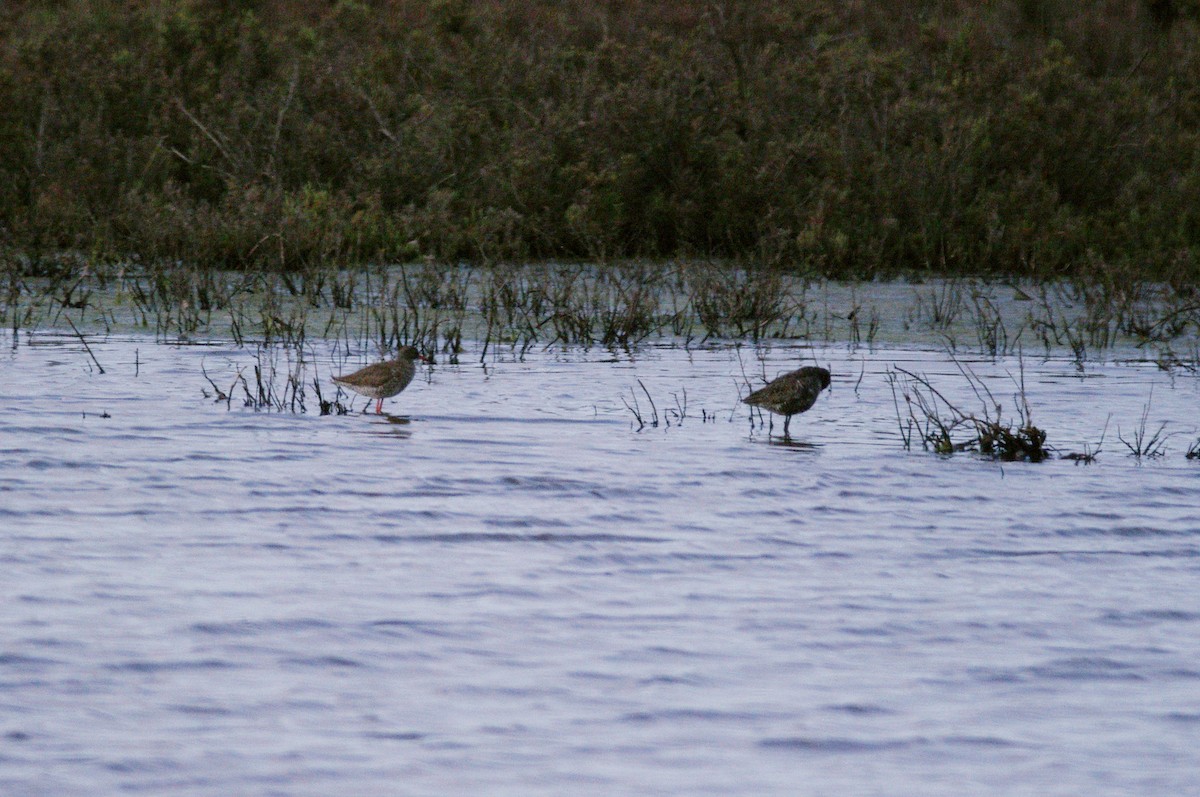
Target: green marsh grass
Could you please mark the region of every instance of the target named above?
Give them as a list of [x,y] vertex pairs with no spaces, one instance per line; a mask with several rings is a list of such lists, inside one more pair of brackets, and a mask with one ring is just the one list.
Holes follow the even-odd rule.
[[[525,3],[514,0],[361,3],[77,0],[16,0],[0,7],[0,230],[0,246],[51,270],[61,253],[79,253],[85,262],[193,263],[207,269],[276,273],[289,295],[345,306],[351,295],[324,266],[406,262],[473,263],[713,260],[839,279],[974,276],[1051,280],[1128,275],[1193,289],[1200,277],[1200,185],[1193,159],[1200,121],[1190,100],[1200,89],[1200,15],[1192,2],[1106,2],[932,3],[687,0],[670,4]],[[175,314],[167,330],[188,329],[196,319]],[[743,317],[744,334],[762,333]]]

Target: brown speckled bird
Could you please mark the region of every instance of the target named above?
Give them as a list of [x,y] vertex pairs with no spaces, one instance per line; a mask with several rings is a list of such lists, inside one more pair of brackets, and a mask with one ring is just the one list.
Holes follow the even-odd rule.
[[784,438],[788,437],[788,429],[791,416],[805,411],[812,407],[822,390],[830,386],[830,372],[826,369],[813,366],[806,366],[777,378],[743,399],[744,403],[784,416]]
[[332,377],[333,382],[366,397],[377,399],[376,414],[382,414],[382,399],[397,395],[406,388],[413,378],[416,370],[415,361],[419,359],[424,362],[429,362],[415,347],[407,346],[400,349],[395,359],[372,364],[350,374]]

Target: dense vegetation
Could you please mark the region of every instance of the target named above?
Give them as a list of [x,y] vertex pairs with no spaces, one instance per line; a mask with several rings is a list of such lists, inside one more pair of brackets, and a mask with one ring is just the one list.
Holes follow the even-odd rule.
[[1195,0],[919,0],[677,0],[671,3],[577,0],[397,0],[370,2],[186,0],[11,0],[0,7],[0,252],[11,262],[34,263],[46,253],[71,250],[96,260],[182,261],[200,266],[285,268],[413,258],[493,260],[715,257],[843,276],[924,272],[1057,276],[1099,272],[1194,283],[1200,270],[1200,28]]

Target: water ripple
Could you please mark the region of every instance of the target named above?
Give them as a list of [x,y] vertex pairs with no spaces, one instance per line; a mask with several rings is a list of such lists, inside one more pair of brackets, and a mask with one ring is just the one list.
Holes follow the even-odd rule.
[[565,533],[543,532],[526,534],[497,532],[458,532],[460,533],[393,535],[372,535],[373,540],[388,543],[443,543],[454,544],[488,542],[513,543],[538,543],[569,544],[614,542],[637,543],[655,543],[668,541],[660,538],[604,533]]
[[165,661],[135,660],[106,664],[105,669],[120,672],[147,673],[174,672],[196,670],[224,670],[236,668],[238,665],[228,661],[217,659],[199,659],[197,660],[181,660]]
[[228,622],[204,622],[193,624],[189,629],[197,633],[224,636],[253,636],[276,632],[321,631],[331,628],[332,624],[323,620],[312,618],[297,618],[282,620],[240,620]]
[[816,737],[799,736],[795,737],[771,738],[760,740],[759,745],[764,748],[805,752],[837,754],[854,753],[874,753],[891,750],[903,749],[925,744],[924,740],[918,738],[904,739],[871,740],[833,737]]
[[[204,399],[202,369],[228,383],[255,355],[234,345],[164,347],[147,338],[92,338],[109,374],[46,366],[46,351],[73,363],[71,336],[32,350],[20,338],[0,359],[6,398],[0,407],[0,596],[0,793],[210,795],[430,793],[784,795],[806,790],[820,794],[1185,794],[1194,791],[1200,650],[1195,468],[1178,450],[1143,466],[1113,451],[1087,467],[1056,461],[999,465],[973,456],[938,457],[901,446],[887,373],[897,363],[930,375],[954,402],[977,402],[944,350],[772,341],[753,352],[768,375],[814,360],[833,366],[835,388],[791,426],[799,446],[782,446],[749,425],[736,400],[748,350],[721,342],[620,352],[566,348],[500,352],[486,365],[441,363],[395,400],[404,420],[257,412]],[[1069,358],[970,360],[1008,406],[1013,374],[1024,368],[1030,404],[1055,445],[1098,439],[1108,417],[1138,417],[1153,386],[1155,414],[1190,430],[1200,382],[1143,368],[1090,362],[1082,379]],[[635,431],[619,398],[640,379],[657,398],[685,390],[697,419]],[[345,364],[346,350],[311,341],[304,350],[320,381]],[[57,402],[28,402],[52,389]]]

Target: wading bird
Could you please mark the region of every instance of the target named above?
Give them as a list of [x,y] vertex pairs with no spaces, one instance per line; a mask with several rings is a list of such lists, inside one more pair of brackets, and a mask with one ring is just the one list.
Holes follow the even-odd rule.
[[332,377],[334,383],[366,397],[377,399],[376,413],[381,415],[383,399],[397,395],[407,387],[415,375],[415,361],[429,362],[428,358],[421,355],[415,347],[407,346],[400,349],[395,359],[372,364],[350,374]]
[[826,369],[813,366],[806,366],[777,378],[743,399],[744,403],[767,410],[785,417],[783,435],[786,440],[789,436],[788,428],[791,416],[805,411],[812,407],[822,390],[830,386],[830,372]]

